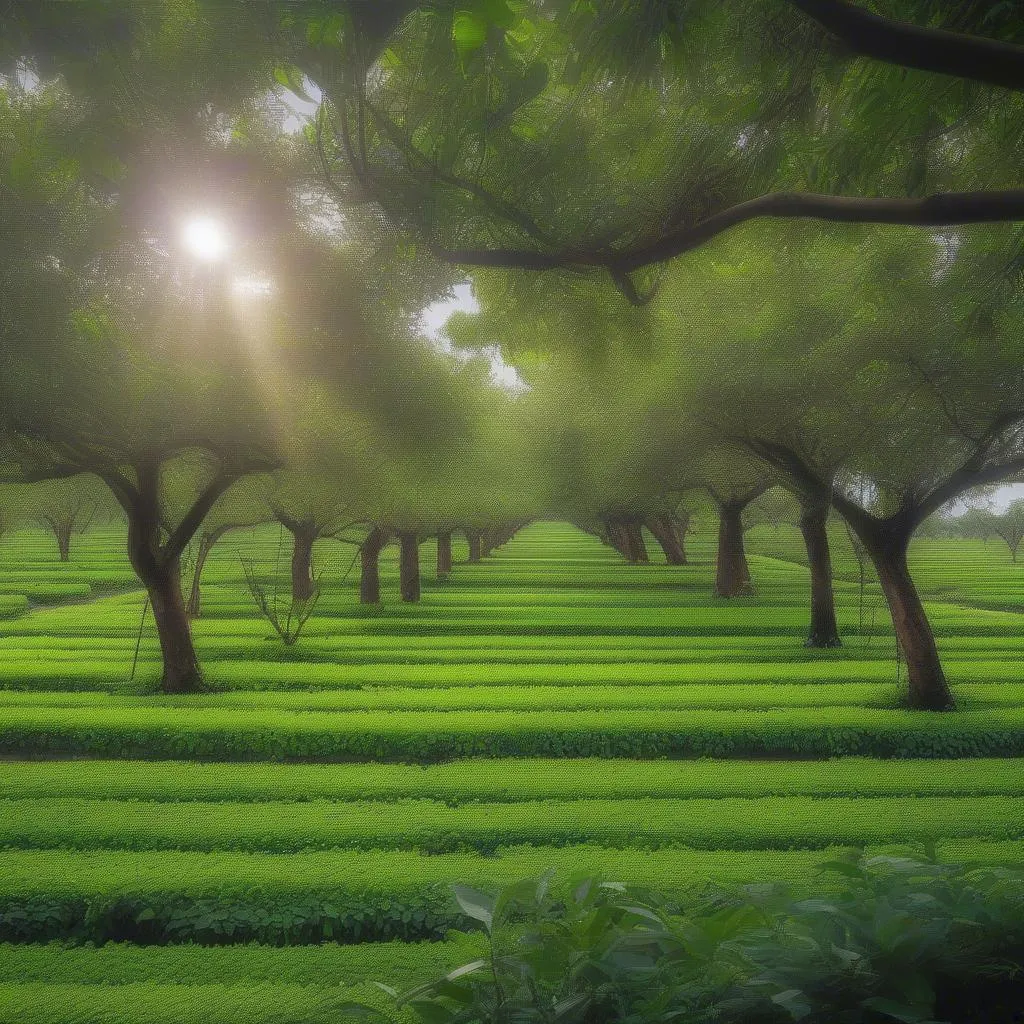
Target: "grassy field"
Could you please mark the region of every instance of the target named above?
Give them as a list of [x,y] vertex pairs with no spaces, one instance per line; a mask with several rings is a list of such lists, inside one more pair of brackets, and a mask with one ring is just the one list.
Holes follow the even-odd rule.
[[53,539],[38,530],[7,534],[0,548],[0,1022],[266,1023],[339,1018],[331,1007],[351,997],[387,1005],[374,980],[404,986],[475,957],[481,940],[459,932],[448,883],[498,884],[556,867],[563,884],[582,874],[653,885],[682,896],[714,879],[733,883],[778,877],[811,894],[834,884],[817,867],[847,845],[886,849],[935,842],[940,858],[1024,863],[1024,617],[1024,573],[995,542],[919,541],[911,552],[961,711],[951,715],[911,714],[897,707],[904,677],[877,585],[861,586],[852,550],[835,536],[842,649],[805,650],[807,580],[796,530],[758,527],[747,535],[757,596],[725,603],[711,598],[711,537],[694,537],[689,566],[629,566],[597,541],[564,524],[531,525],[480,565],[458,564],[447,583],[433,579],[433,543],[423,544],[424,600],[412,606],[397,603],[394,548],[384,553],[384,608],[359,607],[350,546],[320,541],[316,554],[325,592],[298,646],[286,649],[256,612],[244,585],[243,559],[267,579],[285,578],[289,551],[276,527],[229,534],[210,557],[196,642],[210,681],[222,691],[199,699],[154,696],[158,648],[116,526],[75,539],[71,562],[59,563]]

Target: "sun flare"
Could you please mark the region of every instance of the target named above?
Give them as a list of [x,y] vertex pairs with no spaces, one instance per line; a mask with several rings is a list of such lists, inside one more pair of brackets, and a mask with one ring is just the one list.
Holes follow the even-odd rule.
[[200,259],[211,262],[221,259],[228,250],[229,244],[227,233],[222,223],[212,217],[204,216],[196,216],[186,222],[183,229],[183,241],[189,252]]

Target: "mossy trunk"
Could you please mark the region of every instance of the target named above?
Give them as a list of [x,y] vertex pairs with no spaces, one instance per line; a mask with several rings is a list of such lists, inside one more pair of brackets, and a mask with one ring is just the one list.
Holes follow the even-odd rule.
[[420,584],[419,549],[417,532],[401,530],[397,533],[400,550],[400,597],[403,602],[414,603],[420,600],[421,589]]
[[811,589],[810,630],[806,645],[815,648],[833,648],[841,645],[836,617],[831,556],[827,528],[828,507],[820,505],[804,505],[800,521],[800,527],[804,540],[809,564]]
[[465,532],[469,549],[468,560],[471,564],[481,561],[482,545],[481,531],[467,529]]

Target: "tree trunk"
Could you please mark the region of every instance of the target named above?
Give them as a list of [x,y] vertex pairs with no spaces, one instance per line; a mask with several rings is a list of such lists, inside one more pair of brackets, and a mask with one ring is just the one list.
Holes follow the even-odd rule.
[[841,642],[836,619],[830,549],[826,526],[829,507],[818,505],[805,505],[800,520],[800,528],[804,539],[810,571],[811,591],[811,613],[810,632],[805,646],[817,648],[830,648],[840,646]]
[[379,604],[381,599],[380,592],[379,559],[380,553],[387,540],[387,533],[379,527],[373,527],[362,544],[360,551],[361,565],[360,590],[360,602],[366,604]]
[[623,527],[626,538],[627,548],[629,552],[629,561],[636,563],[649,563],[649,557],[642,531],[642,520],[630,518],[624,522]]
[[452,535],[451,531],[442,531],[437,536],[437,575],[438,579],[443,579],[447,578],[451,571],[452,565]]
[[906,662],[908,678],[908,704],[912,709],[940,711],[954,709],[955,703],[947,683],[937,649],[933,632],[908,568],[907,556],[910,534],[883,529],[869,530],[861,524],[858,532],[875,568],[889,608],[899,645]]
[[646,521],[646,525],[657,541],[663,552],[667,564],[674,565],[686,564],[685,551],[679,543],[678,535],[671,518],[667,516],[651,516]]
[[312,551],[316,536],[316,530],[310,523],[301,523],[291,530],[293,537],[293,549],[291,565],[292,597],[294,602],[306,602],[312,597],[315,585],[312,574]]
[[398,535],[400,550],[400,594],[402,602],[417,602],[420,598],[420,581],[418,537],[414,531],[399,530]]
[[747,560],[745,554],[742,515],[743,505],[737,502],[727,502],[719,505],[720,521],[717,557],[715,596],[728,598],[753,595],[753,590]]
[[161,648],[163,668],[160,690],[165,693],[176,694],[202,692],[205,686],[193,644],[189,622],[181,589],[180,559],[168,558],[161,549],[159,515],[155,495],[155,477],[145,492],[148,501],[140,504],[129,514],[128,535],[128,553],[131,564],[147,590]]
[[72,523],[58,523],[52,528],[57,542],[60,562],[68,562],[70,558],[70,549],[72,530]]
[[490,527],[480,531],[481,558],[485,558],[491,555],[496,544],[495,531]]
[[682,553],[682,565],[688,562],[686,551],[686,537],[688,530],[691,517],[689,513],[678,513],[674,516],[670,517],[670,522],[680,550]]
[[145,581],[160,642],[163,662],[163,673],[160,688],[162,692],[176,694],[200,692],[205,688],[191,634],[190,625],[181,589],[180,562],[173,558],[152,581]]
[[201,576],[209,553],[217,539],[215,535],[204,532],[200,538],[190,592],[186,608],[186,614],[191,619],[196,619],[200,617],[201,605]]
[[468,562],[472,563],[481,561],[481,532],[477,530],[466,530],[465,532],[469,548]]

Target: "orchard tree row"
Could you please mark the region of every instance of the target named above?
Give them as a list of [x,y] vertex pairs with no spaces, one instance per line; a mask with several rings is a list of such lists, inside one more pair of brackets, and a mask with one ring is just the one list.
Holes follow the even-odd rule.
[[[298,601],[313,588],[308,555],[316,538],[359,528],[368,599],[379,545],[393,534],[404,548],[404,596],[410,597],[414,538],[561,514],[598,533],[631,560],[642,560],[644,523],[673,562],[685,558],[686,503],[700,490],[720,515],[716,592],[732,598],[751,586],[743,546],[744,511],[785,491],[797,505],[812,575],[811,644],[837,644],[826,519],[839,515],[875,566],[907,664],[911,707],[953,707],[933,635],[906,562],[910,540],[923,523],[970,492],[1024,473],[1024,362],[1021,358],[1024,83],[1024,16],[1015,4],[891,0],[874,11],[840,0],[554,0],[385,0],[374,4],[299,0],[44,4],[10,0],[3,6],[0,201],[5,247],[0,293],[3,431],[9,479],[31,481],[92,474],[127,515],[128,556],[149,594],[163,645],[165,690],[201,686],[181,585],[181,556],[196,536],[202,546],[264,504],[294,537],[293,588]],[[422,313],[470,274],[480,310],[452,318],[450,354],[423,338]],[[530,388],[518,397],[491,386],[481,351],[498,349]]]

